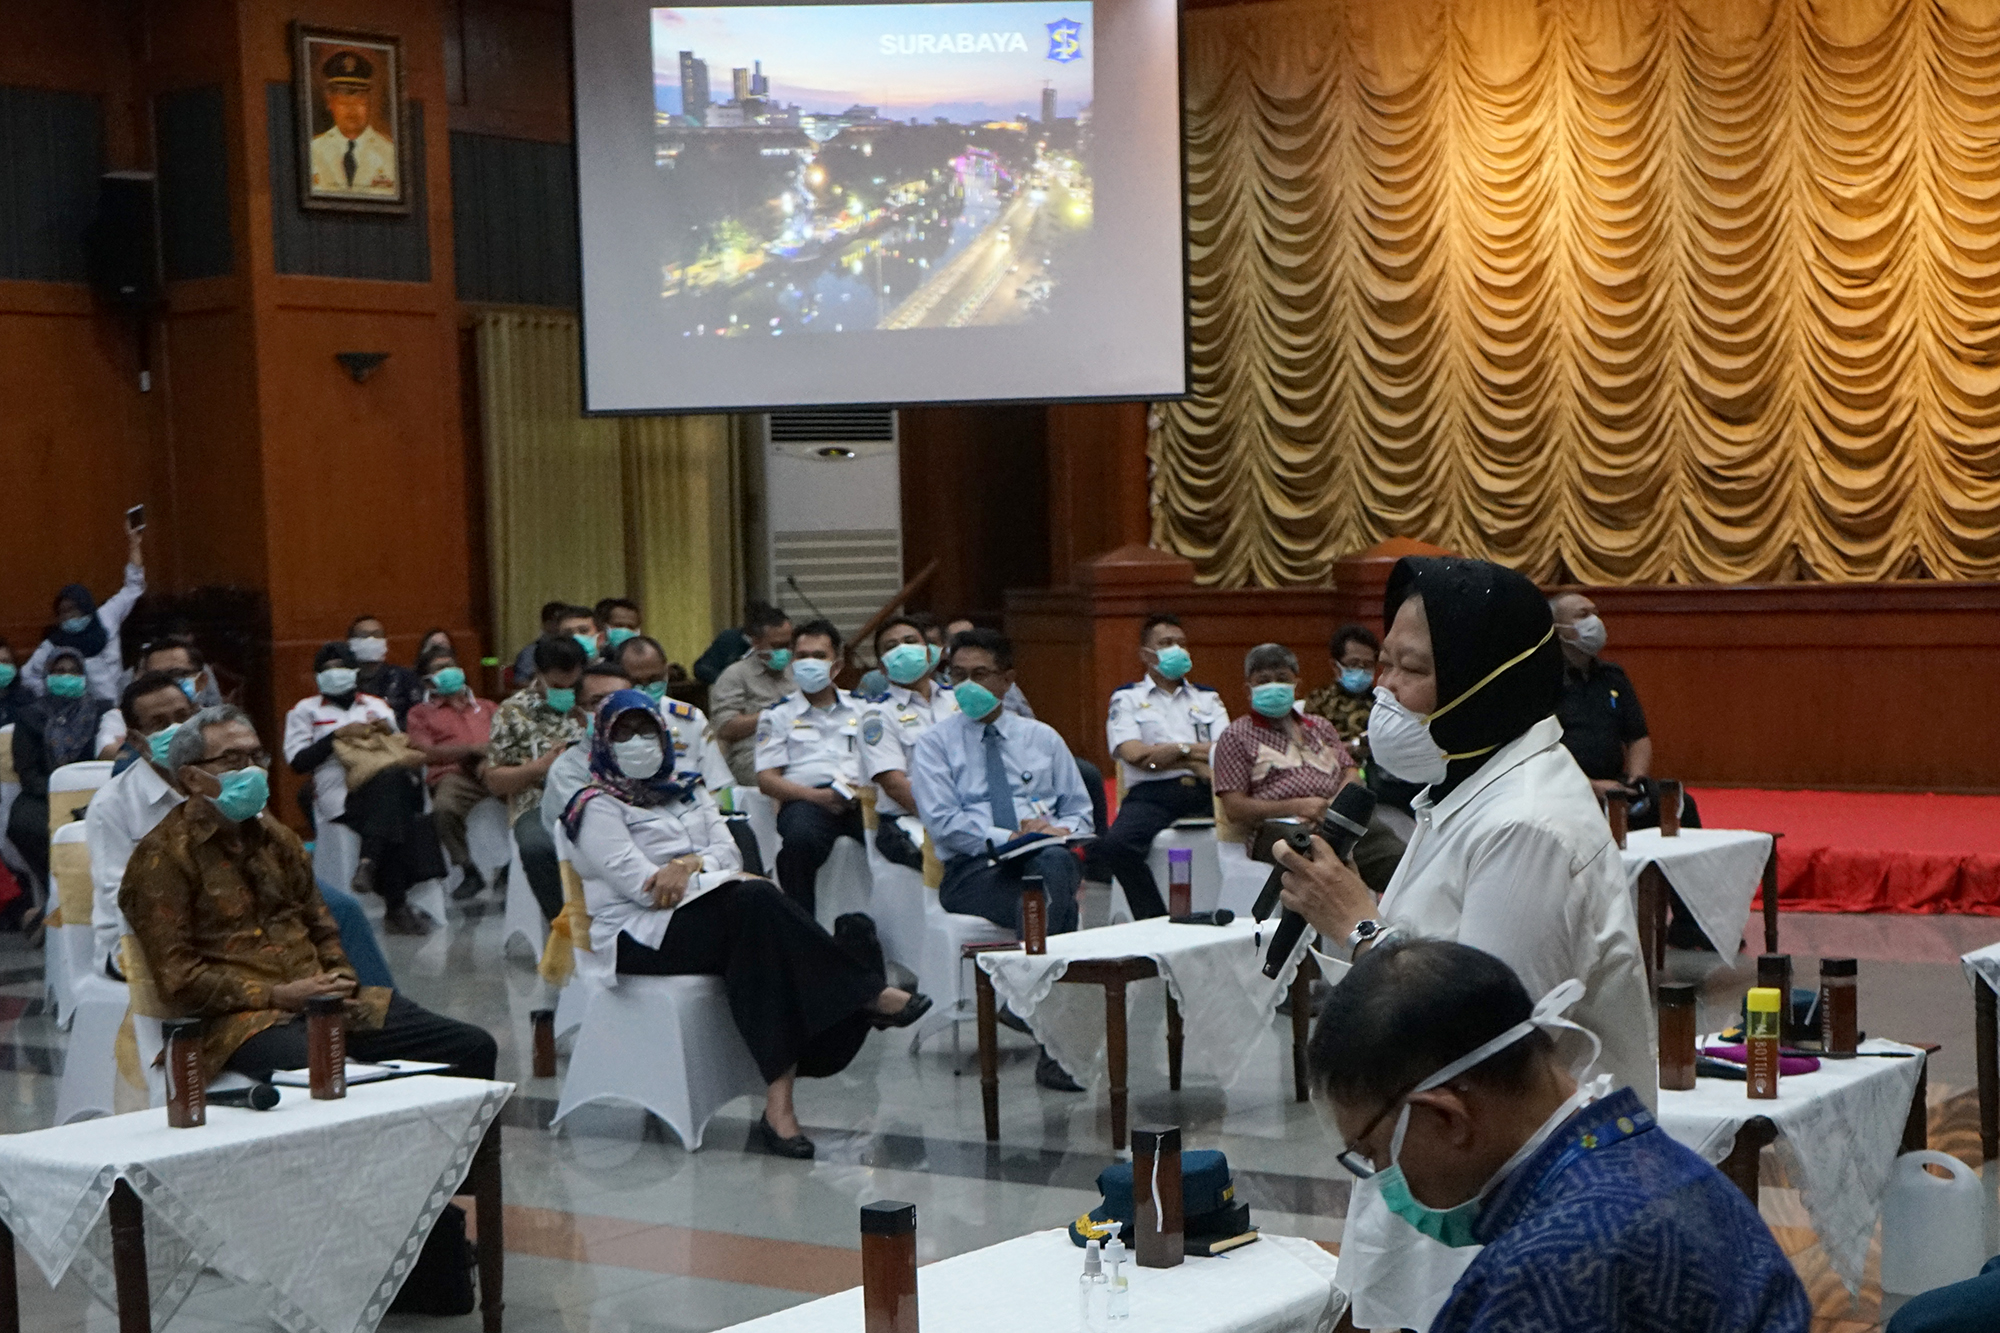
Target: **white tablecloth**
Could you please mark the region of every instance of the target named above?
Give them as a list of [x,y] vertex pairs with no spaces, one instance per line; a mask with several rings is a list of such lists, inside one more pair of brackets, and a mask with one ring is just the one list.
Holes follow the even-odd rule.
[[1227,1089],[1253,1053],[1270,1047],[1253,1039],[1271,1026],[1273,1009],[1296,969],[1296,961],[1277,981],[1263,977],[1261,969],[1274,921],[1260,930],[1246,918],[1224,927],[1173,924],[1163,917],[1049,937],[1047,954],[1032,957],[1020,952],[988,952],[977,957],[992,979],[998,998],[1029,1024],[1036,1037],[1073,1076],[1096,1089],[1106,1086],[1104,996],[1101,986],[1057,985],[1072,961],[1144,956],[1157,962],[1164,986],[1149,979],[1127,987],[1128,1067],[1166,1069],[1164,993],[1170,989],[1183,1015],[1184,1073],[1191,1079],[1211,1078]]
[[[1335,1258],[1310,1241],[1265,1234],[1261,1240],[1214,1258],[1190,1258],[1170,1270],[1130,1267],[1130,1327],[1134,1333],[1329,1333],[1347,1304],[1334,1284]],[[925,1333],[1081,1333],[1078,1280],[1083,1254],[1061,1229],[1038,1232],[921,1267],[918,1272],[918,1315]],[[862,1291],[857,1287],[736,1326],[726,1333],[855,1333],[863,1327]]]
[[1910,1058],[1867,1058],[1866,1051],[1915,1051],[1898,1043],[1871,1039],[1860,1047],[1865,1054],[1854,1060],[1825,1060],[1814,1074],[1782,1077],[1775,1100],[1750,1100],[1744,1083],[1702,1077],[1692,1091],[1659,1091],[1659,1123],[1671,1136],[1715,1164],[1729,1155],[1737,1129],[1750,1118],[1767,1116],[1780,1131],[1774,1148],[1784,1157],[1788,1176],[1798,1184],[1802,1203],[1838,1275],[1852,1291],[1858,1290],[1870,1241],[1922,1069],[1922,1053]]
[[1961,956],[1961,962],[1969,982],[1975,984],[1983,981],[1991,989],[2000,992],[2000,942]]
[[1775,839],[1769,833],[1745,830],[1685,828],[1677,837],[1663,838],[1655,828],[1629,832],[1622,858],[1628,884],[1635,887],[1642,871],[1648,864],[1656,864],[1725,960],[1735,958]]
[[97,1297],[116,1308],[106,1204],[117,1179],[125,1179],[144,1205],[154,1328],[160,1328],[178,1309],[204,1266],[263,1291],[270,1316],[291,1333],[368,1333],[376,1327],[445,1203],[466,1175],[473,1153],[514,1085],[431,1076],[352,1087],[344,1100],[313,1101],[305,1089],[283,1089],[280,1105],[269,1112],[211,1107],[203,1128],[170,1129],[160,1108],[0,1138],[0,1214],[53,1286],[73,1264]]

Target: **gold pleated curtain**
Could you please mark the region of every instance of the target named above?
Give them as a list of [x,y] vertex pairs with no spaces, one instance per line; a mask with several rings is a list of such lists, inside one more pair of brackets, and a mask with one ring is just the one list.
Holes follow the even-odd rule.
[[1186,77],[1195,397],[1167,407],[1153,436],[1155,544],[1193,559],[1203,581],[1232,586],[1323,583],[1334,559],[1389,536],[1410,536],[1503,562],[1543,580],[1632,583],[2000,577],[2000,4],[1457,0],[1290,0],[1189,13]]
[[481,315],[476,325],[493,605],[500,645],[508,652],[538,635],[541,604],[560,598],[588,605],[605,596],[629,596],[643,607],[645,631],[660,640],[672,659],[691,664],[719,627],[739,617],[742,585],[737,536],[738,495],[727,416],[585,418],[580,411],[578,324],[573,315],[494,312]]

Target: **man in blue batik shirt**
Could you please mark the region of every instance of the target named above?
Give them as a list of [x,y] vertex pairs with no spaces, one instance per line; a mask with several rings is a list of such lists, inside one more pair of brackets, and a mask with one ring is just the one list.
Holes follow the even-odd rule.
[[1545,1020],[1507,964],[1480,950],[1444,940],[1389,940],[1369,949],[1331,992],[1310,1045],[1314,1085],[1347,1145],[1339,1160],[1355,1175],[1376,1178],[1387,1206],[1418,1230],[1450,1246],[1481,1247],[1430,1326],[1430,1333],[1617,1333],[1621,1330],[1673,1330],[1677,1333],[1807,1333],[1812,1311],[1801,1283],[1757,1211],[1718,1170],[1664,1134],[1629,1087],[1592,1101],[1559,1060]]

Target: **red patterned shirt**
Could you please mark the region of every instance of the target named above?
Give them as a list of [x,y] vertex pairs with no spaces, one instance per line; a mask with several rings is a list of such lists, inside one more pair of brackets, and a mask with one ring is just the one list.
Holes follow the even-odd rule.
[[1278,724],[1254,713],[1230,721],[1212,747],[1213,787],[1216,792],[1241,792],[1256,800],[1278,801],[1307,797],[1330,797],[1339,788],[1342,772],[1354,763],[1336,728],[1323,718],[1294,713]]

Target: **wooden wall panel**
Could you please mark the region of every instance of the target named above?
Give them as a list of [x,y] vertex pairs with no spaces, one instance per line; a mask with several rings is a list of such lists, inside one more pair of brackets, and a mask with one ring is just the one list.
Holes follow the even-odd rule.
[[451,128],[488,134],[566,144],[571,137],[569,0],[446,0],[443,7]]
[[935,557],[940,570],[913,604],[944,616],[966,615],[997,622],[1006,588],[1045,586],[1049,581],[1049,485],[1045,410],[1035,406],[912,408],[900,412],[899,448],[905,577],[913,576]]

